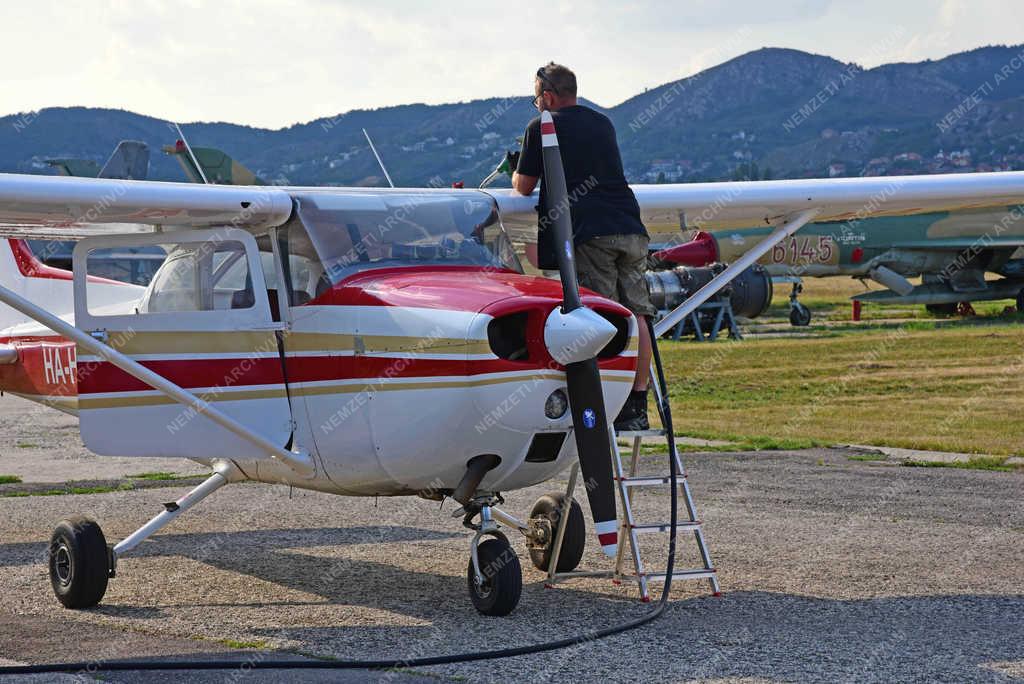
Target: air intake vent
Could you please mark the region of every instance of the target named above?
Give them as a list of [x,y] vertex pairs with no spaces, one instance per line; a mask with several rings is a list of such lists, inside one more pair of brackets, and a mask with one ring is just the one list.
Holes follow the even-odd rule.
[[524,461],[534,463],[541,463],[552,462],[556,460],[561,449],[566,435],[563,431],[558,433],[539,433],[535,434],[526,457]]
[[617,333],[607,345],[598,353],[598,358],[612,358],[617,356],[625,350],[629,340],[629,320],[622,316],[601,311],[596,312],[616,327]]
[[521,312],[493,319],[488,325],[488,339],[490,347],[493,353],[500,358],[513,361],[526,361],[530,359],[527,345],[526,332],[528,317],[528,312]]

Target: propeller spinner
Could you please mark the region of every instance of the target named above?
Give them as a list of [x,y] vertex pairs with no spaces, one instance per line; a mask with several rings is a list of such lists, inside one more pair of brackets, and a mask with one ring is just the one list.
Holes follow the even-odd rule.
[[547,215],[553,228],[563,294],[563,306],[551,312],[545,326],[545,343],[553,358],[566,367],[567,387],[578,455],[596,531],[603,551],[610,556],[616,556],[618,531],[614,493],[609,429],[596,354],[614,337],[616,330],[612,324],[582,304],[576,272],[567,186],[553,119],[549,111],[541,112],[542,149],[545,191],[548,207]]

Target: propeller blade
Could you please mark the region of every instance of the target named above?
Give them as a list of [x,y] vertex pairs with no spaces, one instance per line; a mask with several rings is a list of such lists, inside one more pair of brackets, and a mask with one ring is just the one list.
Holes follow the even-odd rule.
[[[562,338],[555,349],[549,349],[555,359],[572,360],[565,365],[568,395],[580,465],[598,538],[603,551],[610,556],[616,556],[618,533],[609,429],[596,353],[603,345],[594,347],[593,340],[608,333],[595,321],[591,327],[584,324],[571,326],[580,331],[580,339],[575,348],[593,352],[585,359],[566,351],[573,345]],[[553,230],[563,294],[562,316],[567,317],[582,308],[576,272],[568,192],[553,119],[549,111],[541,114],[542,149],[548,228]],[[576,316],[577,320],[586,320],[590,316]]]

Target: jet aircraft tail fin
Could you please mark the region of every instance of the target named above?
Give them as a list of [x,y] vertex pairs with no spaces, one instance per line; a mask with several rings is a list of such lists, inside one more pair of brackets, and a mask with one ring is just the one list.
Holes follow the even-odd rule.
[[111,156],[98,173],[98,178],[137,180],[145,180],[148,174],[149,156],[149,147],[142,141],[124,140],[120,142]]
[[79,177],[139,180],[145,180],[148,174],[149,152],[148,146],[142,141],[123,140],[117,146],[107,161],[102,167],[94,160],[73,158],[57,158],[45,160],[47,164],[57,169],[57,175]]
[[249,169],[221,150],[207,147],[191,147],[191,152],[183,140],[179,140],[172,146],[163,146],[162,151],[175,157],[191,182],[233,185],[266,185],[267,183]]

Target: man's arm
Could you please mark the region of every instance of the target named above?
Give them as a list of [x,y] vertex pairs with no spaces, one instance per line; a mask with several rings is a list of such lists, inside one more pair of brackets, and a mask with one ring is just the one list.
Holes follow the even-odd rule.
[[539,177],[522,174],[517,171],[513,173],[512,180],[512,187],[519,193],[528,197],[534,190],[539,180]]
[[512,186],[518,193],[528,196],[534,191],[543,172],[542,153],[539,116],[527,126],[523,139],[518,166],[512,177]]

